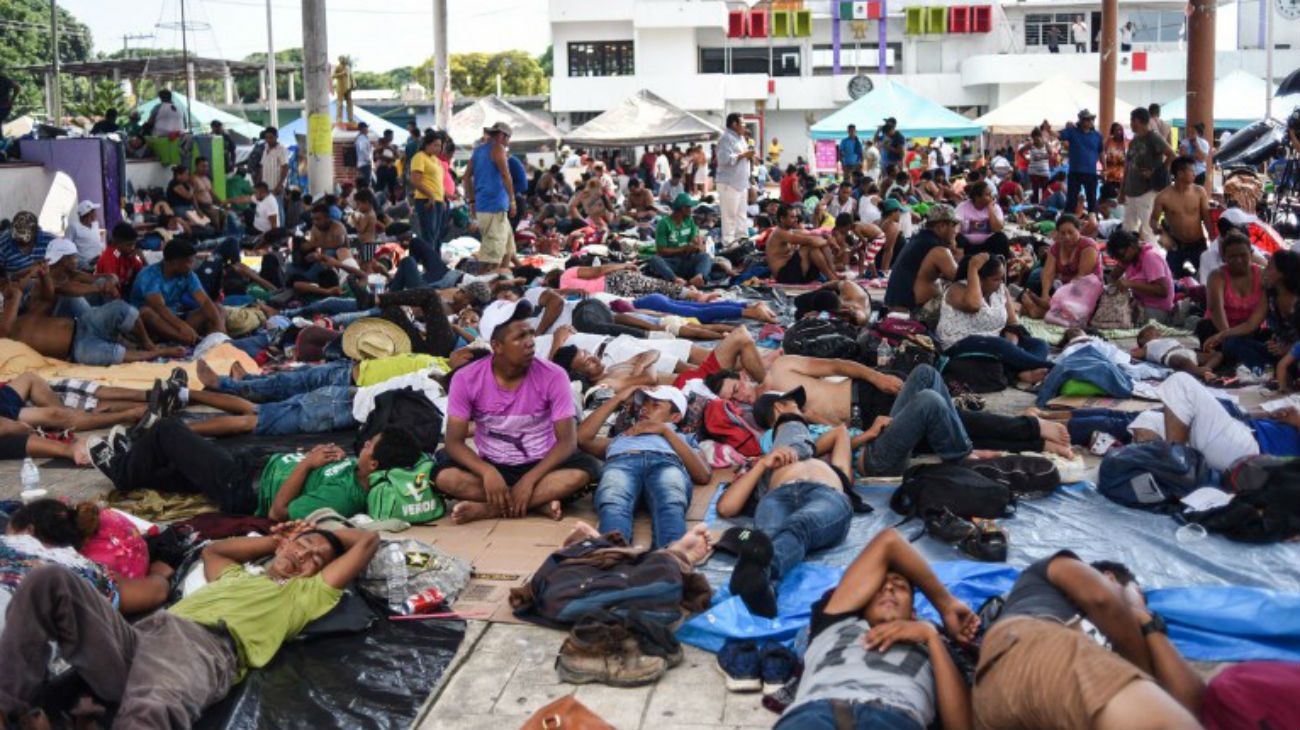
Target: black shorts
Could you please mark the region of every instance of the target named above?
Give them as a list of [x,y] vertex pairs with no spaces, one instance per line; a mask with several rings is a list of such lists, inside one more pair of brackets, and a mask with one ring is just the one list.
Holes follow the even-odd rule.
[[[578,449],[564,461],[555,467],[556,470],[567,469],[578,469],[583,471],[588,475],[589,481],[595,482],[599,477],[601,465],[598,459]],[[489,464],[498,470],[508,487],[512,487],[529,471],[539,463],[538,461],[512,465],[500,464],[485,460]],[[444,449],[438,451],[435,457],[435,469],[432,477],[436,479],[437,473],[446,468],[453,467],[464,469],[465,468],[449,458]]]
[[802,266],[801,258],[796,252],[783,267],[775,273],[775,280],[782,284],[802,284],[814,282],[818,277],[818,273],[815,267],[810,266],[809,270],[805,271]]
[[0,417],[18,421],[19,414],[26,404],[20,395],[11,387],[7,385],[0,386]]
[[891,413],[895,397],[881,391],[868,381],[854,379],[852,387],[851,408],[849,426],[863,430],[869,429],[874,423],[877,416],[886,416]]

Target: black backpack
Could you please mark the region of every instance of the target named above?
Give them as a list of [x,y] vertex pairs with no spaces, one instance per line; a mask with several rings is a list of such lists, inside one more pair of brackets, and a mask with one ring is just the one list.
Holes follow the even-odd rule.
[[366,441],[389,427],[397,427],[410,433],[425,454],[433,454],[437,449],[442,429],[442,418],[434,405],[424,393],[408,388],[384,392],[375,398],[375,406],[357,434],[354,444],[355,452],[360,453]]
[[890,506],[894,511],[909,518],[934,510],[948,509],[958,517],[995,519],[1010,516],[1013,512],[1014,497],[1007,486],[985,476],[964,465],[940,463],[936,464],[920,464],[909,467],[904,473],[901,484],[891,497]]
[[798,321],[787,330],[782,341],[783,351],[788,354],[829,359],[857,360],[859,353],[859,347],[857,341],[858,331],[852,324],[836,318],[807,318]]
[[944,381],[959,383],[971,393],[991,393],[1006,390],[1010,385],[1001,361],[995,358],[983,356],[962,356],[948,359],[943,371]]
[[1110,451],[1103,457],[1099,470],[1097,489],[1105,497],[1124,506],[1152,511],[1170,513],[1178,510],[1180,499],[1200,487],[1218,484],[1200,452],[1186,445],[1154,441],[1146,443],[1134,444]]
[[[1201,524],[1209,531],[1221,534],[1234,541],[1260,544],[1292,540],[1300,535],[1300,480],[1272,478],[1262,488],[1237,495],[1228,505],[1199,513],[1183,513],[1187,520]],[[1281,471],[1274,476],[1287,477]]]
[[1035,498],[1047,496],[1062,484],[1059,471],[1052,461],[1043,457],[1013,454],[994,458],[963,461],[962,465],[992,480],[1008,487],[1015,498]]

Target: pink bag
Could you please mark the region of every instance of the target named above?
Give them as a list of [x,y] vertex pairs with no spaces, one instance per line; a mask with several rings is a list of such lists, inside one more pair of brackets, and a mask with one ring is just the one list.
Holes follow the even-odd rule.
[[112,509],[101,509],[99,515],[99,527],[95,534],[85,541],[80,552],[85,556],[123,578],[142,578],[148,573],[149,559],[147,546],[143,538],[132,522]]
[[1044,322],[1065,327],[1085,327],[1091,318],[1104,287],[1100,278],[1094,275],[1089,275],[1076,278],[1068,284],[1064,285],[1053,294],[1049,310],[1044,317]]

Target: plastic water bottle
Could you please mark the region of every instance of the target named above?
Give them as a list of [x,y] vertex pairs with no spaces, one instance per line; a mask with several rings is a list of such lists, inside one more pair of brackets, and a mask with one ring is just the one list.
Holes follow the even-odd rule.
[[383,563],[386,580],[386,588],[387,598],[390,605],[400,605],[406,600],[407,571],[406,558],[400,544],[396,542],[390,542],[385,545]]
[[876,364],[877,368],[886,368],[890,366],[894,353],[893,348],[889,345],[887,341],[882,340],[877,349]]
[[40,476],[39,469],[31,457],[25,459],[21,468],[20,477],[23,491],[36,490],[40,488]]

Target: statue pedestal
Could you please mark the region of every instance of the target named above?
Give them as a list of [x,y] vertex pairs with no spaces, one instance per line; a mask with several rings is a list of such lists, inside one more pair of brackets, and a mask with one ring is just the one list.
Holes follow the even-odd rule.
[[335,128],[350,131],[358,131],[359,128],[357,122],[335,121],[333,124]]

